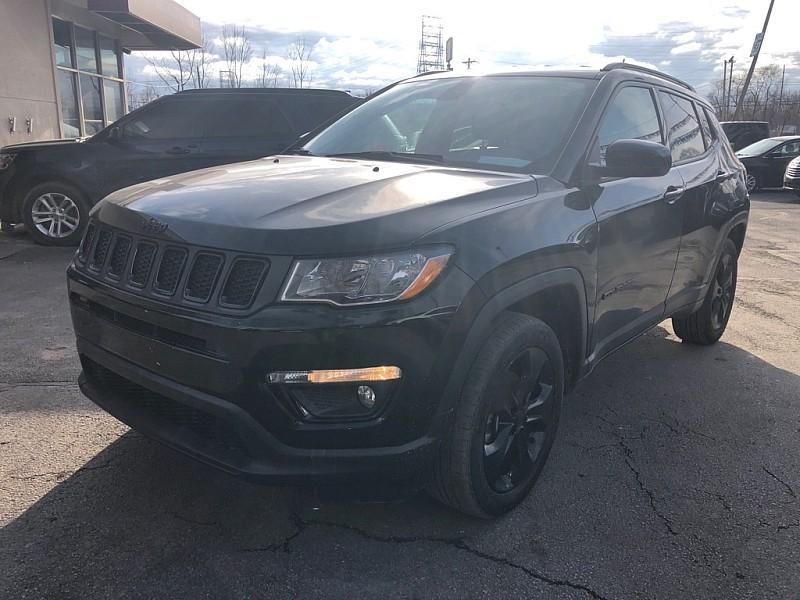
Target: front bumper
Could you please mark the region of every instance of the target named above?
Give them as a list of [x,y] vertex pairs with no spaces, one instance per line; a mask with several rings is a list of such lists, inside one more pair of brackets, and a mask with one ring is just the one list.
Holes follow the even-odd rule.
[[[83,372],[79,383],[84,394],[105,410],[137,430],[206,463],[243,477],[271,483],[330,482],[356,480],[407,482],[426,477],[448,414],[439,411],[436,373],[447,373],[453,352],[442,350],[449,344],[448,331],[457,304],[453,298],[465,294],[472,281],[455,268],[447,274],[448,285],[437,286],[437,292],[395,308],[340,310],[325,306],[270,306],[242,319],[191,313],[126,295],[71,268],[68,273],[71,310]],[[309,422],[289,413],[273,390],[263,382],[267,371],[363,367],[383,364],[398,365],[404,375],[385,403],[369,419]]]
[[796,177],[784,176],[784,188],[793,190],[800,191],[800,177]]

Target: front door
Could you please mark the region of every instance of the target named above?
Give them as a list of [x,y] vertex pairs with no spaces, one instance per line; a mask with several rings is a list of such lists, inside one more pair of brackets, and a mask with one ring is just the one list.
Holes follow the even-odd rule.
[[783,144],[764,155],[764,159],[766,167],[763,171],[761,187],[782,187],[785,172],[789,163],[800,154],[800,140],[793,140]]
[[[683,189],[683,179],[674,168],[666,176],[601,180],[593,194],[596,198],[593,206],[598,223],[598,273],[594,328],[592,338],[593,358],[598,358],[663,319],[666,298],[674,270],[680,243],[682,217],[680,199]],[[601,122],[590,162],[603,165],[606,148],[613,142],[622,139],[637,139],[664,143],[661,123],[652,88],[636,85],[627,85],[617,91]]]

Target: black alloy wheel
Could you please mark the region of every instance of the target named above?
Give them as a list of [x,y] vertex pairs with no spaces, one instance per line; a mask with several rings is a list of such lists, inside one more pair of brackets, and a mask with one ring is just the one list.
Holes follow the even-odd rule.
[[506,493],[529,482],[533,475],[538,472],[544,459],[542,450],[546,447],[547,438],[553,435],[554,380],[553,369],[546,354],[540,348],[527,348],[515,357],[503,372],[497,374],[490,411],[486,419],[484,434],[484,472],[489,485],[496,493]]
[[720,259],[712,286],[711,315],[711,323],[714,330],[718,330],[723,328],[727,322],[732,308],[735,288],[734,265],[735,261],[734,257],[725,252]]

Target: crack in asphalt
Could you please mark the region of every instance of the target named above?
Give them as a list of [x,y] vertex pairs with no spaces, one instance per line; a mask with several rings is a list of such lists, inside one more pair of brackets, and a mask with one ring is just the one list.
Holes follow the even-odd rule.
[[10,478],[16,480],[24,481],[47,477],[55,477],[56,482],[67,476],[77,475],[83,472],[99,470],[112,466],[112,460],[110,459],[103,464],[95,466],[85,466],[73,471],[67,470],[47,472],[23,476],[17,476],[11,475]]
[[[625,463],[633,475],[640,490],[647,496],[650,505],[653,512],[664,525],[671,535],[679,535],[678,531],[675,530],[673,522],[670,518],[659,509],[656,496],[653,491],[649,489],[642,479],[641,473],[634,464],[634,460],[633,451],[626,442],[633,439],[643,440],[645,431],[647,429],[646,425],[637,436],[623,436],[618,431],[620,425],[609,420],[601,415],[591,414],[591,416],[607,424],[612,426],[611,431],[604,431],[600,428],[601,431],[617,439],[617,445],[621,448]],[[661,424],[673,429],[660,420],[650,419],[656,421]]]
[[609,599],[590,587],[564,579],[555,578],[505,558],[492,555],[469,545],[461,538],[455,538],[424,536],[402,536],[390,535],[384,536],[373,533],[352,525],[330,521],[318,520],[306,520],[294,513],[292,520],[295,526],[295,531],[280,542],[260,547],[243,549],[242,552],[274,552],[281,551],[287,553],[291,552],[290,544],[309,528],[314,526],[340,529],[348,531],[368,540],[382,543],[401,544],[426,543],[442,544],[468,553],[481,559],[517,570],[536,580],[551,586],[567,587],[584,592],[596,600],[607,600]]
[[31,387],[31,388],[40,387],[77,387],[78,385],[76,381],[25,381],[21,382],[12,383],[8,382],[0,382],[0,392],[2,392],[18,388]]
[[762,465],[762,469],[770,476],[775,480],[781,484],[793,498],[797,499],[797,495],[791,486],[772,472],[765,466]]

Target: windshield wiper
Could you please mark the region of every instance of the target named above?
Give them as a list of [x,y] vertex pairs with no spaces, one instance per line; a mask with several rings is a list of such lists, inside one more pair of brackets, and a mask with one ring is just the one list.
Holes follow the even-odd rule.
[[364,151],[360,152],[338,153],[324,156],[339,158],[359,158],[392,161],[401,161],[416,162],[426,164],[443,164],[445,159],[440,155],[403,152],[383,151]]

